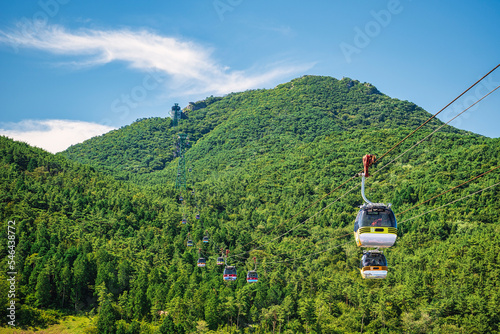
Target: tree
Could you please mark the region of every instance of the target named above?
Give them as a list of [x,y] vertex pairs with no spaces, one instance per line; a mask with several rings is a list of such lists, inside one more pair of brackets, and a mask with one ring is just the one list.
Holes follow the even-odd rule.
[[133,305],[134,317],[140,320],[149,315],[150,305],[149,301],[147,297],[148,279],[147,274],[145,270],[141,270],[138,276],[134,282],[134,286],[132,290],[133,298]]
[[171,316],[169,315],[167,315],[163,320],[161,325],[158,330],[159,333],[162,334],[172,334],[176,333],[176,327]]
[[45,308],[50,305],[51,297],[51,286],[49,273],[47,269],[44,269],[39,273],[35,290],[36,306],[40,308]]
[[218,326],[220,319],[220,315],[218,307],[219,303],[219,301],[217,295],[213,294],[209,297],[208,301],[205,306],[205,321],[207,322],[208,326],[211,330],[216,330]]
[[105,300],[103,304],[100,308],[97,324],[98,332],[101,334],[115,334],[117,328],[116,323],[118,316],[116,311],[113,306],[109,300]]

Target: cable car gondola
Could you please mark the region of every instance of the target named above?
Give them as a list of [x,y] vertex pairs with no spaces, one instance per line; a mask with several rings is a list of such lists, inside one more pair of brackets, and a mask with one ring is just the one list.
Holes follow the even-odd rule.
[[187,244],[188,247],[192,247],[194,244],[192,240],[190,238],[190,233],[188,233],[188,237]]
[[397,222],[394,214],[389,205],[387,205],[380,203],[369,203],[362,206],[356,218],[354,226],[354,233],[357,245],[361,247],[390,247],[394,245],[397,237]]
[[187,222],[187,220],[186,219],[182,219],[181,223],[184,224],[188,223]]
[[204,236],[203,239],[203,243],[208,243],[209,241],[209,237],[208,236]]
[[199,258],[197,262],[197,267],[205,267],[206,265],[206,261],[204,257],[202,257],[201,248],[200,248],[198,252],[199,256]]
[[257,283],[258,281],[258,275],[256,271],[252,270],[247,272],[247,282],[250,283]]
[[224,280],[227,281],[235,281],[237,278],[237,272],[235,267],[233,266],[226,266],[224,270],[223,277]]
[[217,258],[217,265],[224,265],[225,263],[224,255],[224,251],[221,247],[220,251],[221,249],[221,256]]
[[390,204],[376,203],[370,202],[365,196],[365,177],[369,177],[368,170],[369,166],[375,161],[375,156],[371,155],[366,155],[363,157],[364,173],[361,173],[362,179],[361,194],[365,204],[361,206],[354,223],[354,234],[357,246],[362,247],[390,247],[394,245],[397,237],[397,222]]
[[195,218],[198,219],[200,219],[200,215],[198,214],[196,214]]
[[247,272],[247,283],[257,283],[258,281],[258,275],[256,270],[257,270],[256,262],[256,258],[255,257],[253,258],[255,266],[254,270],[251,270]]
[[370,250],[364,252],[360,262],[360,270],[361,274],[364,279],[385,279],[387,276],[387,271],[388,267],[386,258],[382,252],[378,250]]

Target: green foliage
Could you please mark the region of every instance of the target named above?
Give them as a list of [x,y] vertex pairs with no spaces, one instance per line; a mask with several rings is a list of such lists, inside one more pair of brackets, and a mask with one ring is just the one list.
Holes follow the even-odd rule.
[[[361,279],[357,267],[361,253],[352,240],[352,223],[361,202],[358,179],[320,200],[362,168],[361,157],[368,152],[380,156],[419,125],[430,115],[410,102],[388,98],[371,85],[347,79],[306,76],[268,90],[255,90],[197,102],[174,130],[169,119],[147,118],[74,147],[56,156],[0,136],[0,216],[3,230],[9,220],[16,220],[16,269],[18,273],[18,301],[25,327],[46,326],[61,316],[48,308],[74,313],[99,310],[97,325],[88,332],[109,333],[279,332],[338,333],[413,333],[498,332],[500,294],[497,279],[500,272],[499,195],[498,186],[414,219],[418,215],[499,182],[500,175],[497,171],[399,216],[399,238],[395,246],[385,252],[389,265],[388,279],[374,282]],[[380,168],[441,124],[435,119],[379,164],[367,182],[367,197],[378,202],[391,202],[397,214],[500,164],[500,141],[446,127],[385,168]],[[188,225],[180,224],[182,214],[174,185],[176,170],[173,143],[176,131],[188,132],[192,146],[187,150],[189,194],[185,197]],[[222,268],[214,263],[222,248],[231,250],[229,263],[238,269],[237,281],[222,282]],[[246,284],[245,273],[254,268],[253,257],[258,259],[259,283]],[[5,269],[8,249],[5,242],[0,243],[0,258]],[[207,268],[197,268],[198,248],[207,259]],[[196,245],[193,249],[185,247],[188,232]],[[206,230],[210,236],[210,244],[201,243]],[[8,286],[0,283],[0,291],[7,292]]]
[[175,324],[174,323],[172,317],[168,316],[166,316],[163,320],[158,330],[158,333],[161,334],[170,334],[177,333]]
[[51,288],[49,274],[48,270],[42,270],[39,274],[37,280],[35,298],[36,296],[36,306],[39,308],[45,308],[49,306],[51,298]]
[[109,300],[105,300],[102,305],[101,305],[97,322],[97,328],[99,333],[106,334],[115,334],[117,329],[116,322],[118,318],[117,312],[115,310],[113,306]]

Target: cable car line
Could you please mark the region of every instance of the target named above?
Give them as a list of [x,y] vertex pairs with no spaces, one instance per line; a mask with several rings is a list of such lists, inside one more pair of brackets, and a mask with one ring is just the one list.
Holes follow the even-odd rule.
[[[291,229],[279,236],[260,246],[245,252],[240,253],[232,256],[234,257],[238,257],[242,258],[241,254],[242,255],[246,254],[265,246],[271,243],[275,240],[289,233],[299,226],[305,223],[312,218],[323,211],[330,206],[358,187],[360,185],[356,185],[348,191],[339,197],[334,201],[314,214],[304,221],[295,226]],[[421,205],[426,203],[431,200],[436,198],[463,185],[468,183],[489,173],[499,168],[500,166],[494,168],[471,179],[442,193],[424,202],[417,205],[396,215],[398,216],[411,210]],[[335,237],[337,238],[330,239],[326,242],[337,239],[342,237]],[[303,249],[311,247],[318,244],[318,243],[314,244],[315,245],[305,247]],[[284,254],[274,255],[275,256],[279,256]]]
[[[339,236],[331,238],[329,238],[325,241],[317,242],[308,246],[303,247],[299,249],[295,249],[292,251],[297,252],[306,249],[323,244],[334,240],[339,239],[352,234],[350,231],[349,233]],[[285,253],[277,254],[273,254],[270,256],[277,257],[282,256],[287,254],[290,252],[283,252]],[[245,258],[239,254],[237,255],[233,255],[233,256],[241,258]]]
[[465,94],[476,85],[493,72],[499,67],[500,67],[500,64],[499,64],[491,70],[481,78],[464,91],[458,96],[439,111],[433,115],[422,124],[416,129],[409,134],[404,138],[376,160],[375,163],[382,159],[384,157],[402,143],[416,132],[421,128],[424,126],[458,99]]

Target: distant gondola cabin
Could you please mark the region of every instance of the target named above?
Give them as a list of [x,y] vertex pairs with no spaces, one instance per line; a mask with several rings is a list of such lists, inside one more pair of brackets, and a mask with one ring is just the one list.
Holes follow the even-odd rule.
[[198,267],[204,267],[206,266],[206,262],[205,258],[199,258],[197,264]]
[[247,273],[247,282],[250,283],[257,283],[258,281],[258,275],[256,271],[252,270]]
[[237,272],[235,267],[233,266],[226,266],[224,270],[223,277],[224,280],[227,281],[233,281],[237,279]]

